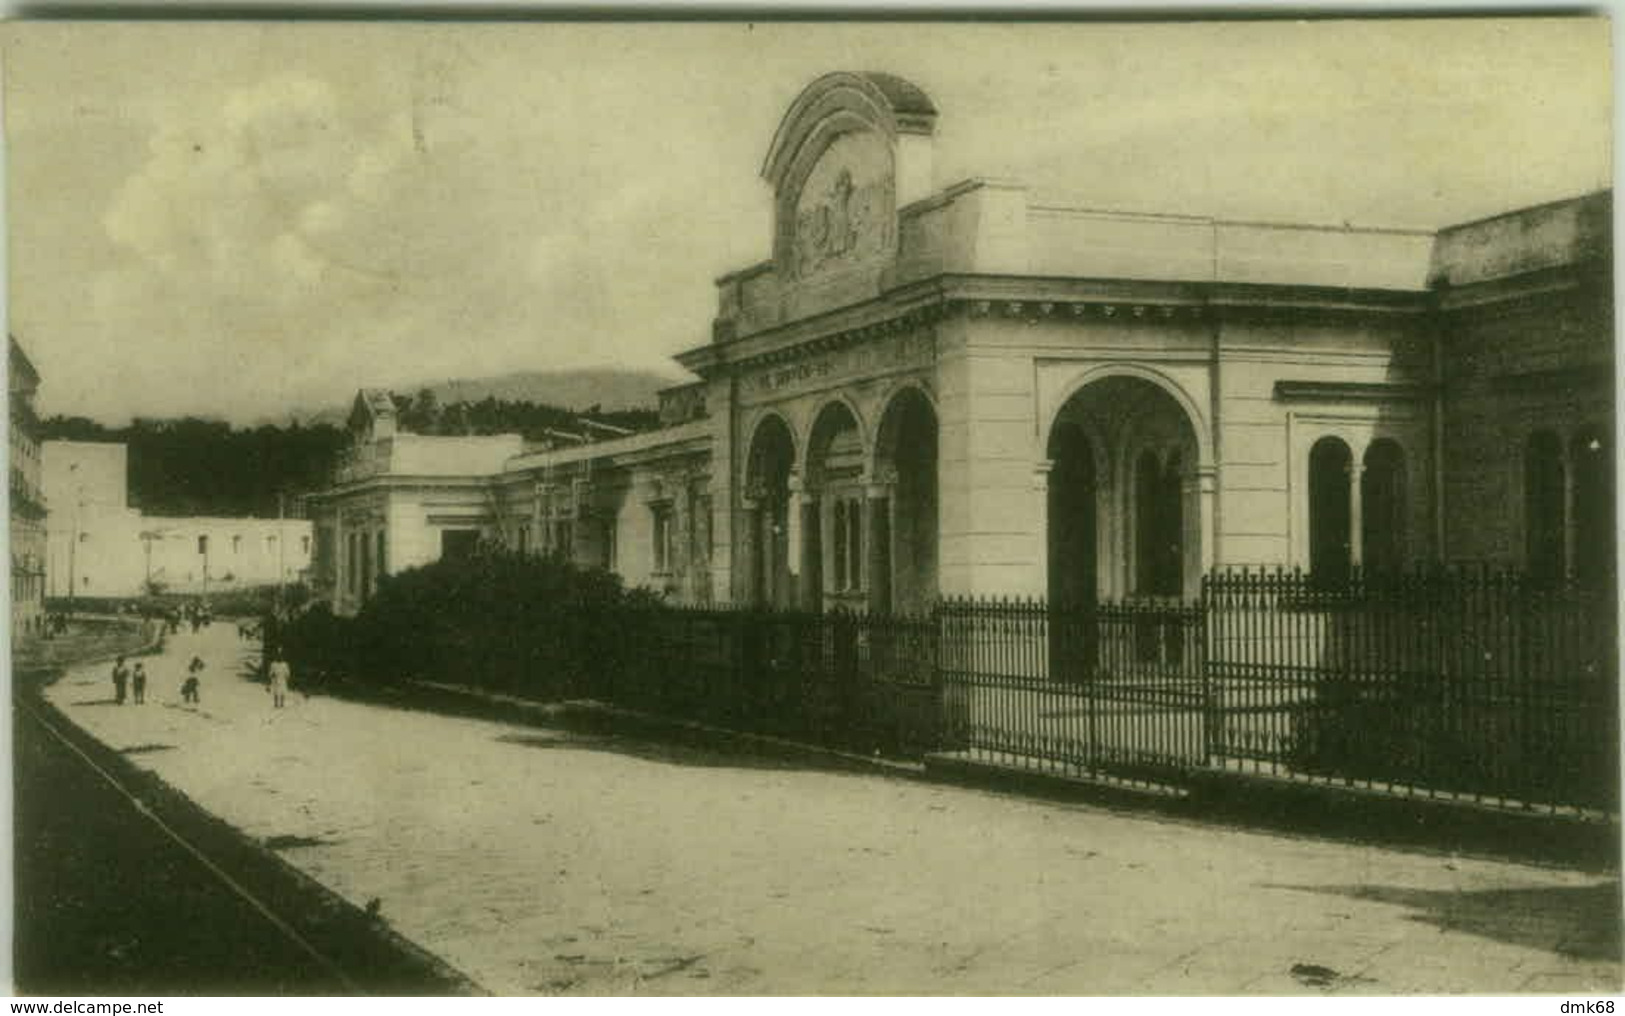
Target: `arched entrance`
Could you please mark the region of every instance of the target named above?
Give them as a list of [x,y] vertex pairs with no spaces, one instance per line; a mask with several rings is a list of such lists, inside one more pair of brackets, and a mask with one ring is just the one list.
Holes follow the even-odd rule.
[[858,420],[846,404],[836,400],[820,410],[809,435],[803,513],[803,605],[814,610],[836,605],[864,607],[867,582],[865,527],[864,451]]
[[758,426],[752,439],[747,460],[745,489],[747,526],[746,548],[749,555],[750,601],[758,605],[786,608],[795,605],[789,563],[789,530],[790,478],[795,460],[794,441],[787,424],[778,416],[767,416]]
[[1046,452],[1050,461],[1047,532],[1049,591],[1052,602],[1061,607],[1091,604],[1102,598],[1148,597],[1185,598],[1196,594],[1202,570],[1198,464],[1202,458],[1194,425],[1181,402],[1157,383],[1137,376],[1113,375],[1084,385],[1061,406],[1050,429]]
[[869,590],[872,609],[913,613],[930,608],[938,593],[938,421],[932,404],[920,390],[909,386],[896,394],[887,405],[877,431],[875,463],[876,485],[889,489],[886,497],[871,500],[871,560],[873,580]]

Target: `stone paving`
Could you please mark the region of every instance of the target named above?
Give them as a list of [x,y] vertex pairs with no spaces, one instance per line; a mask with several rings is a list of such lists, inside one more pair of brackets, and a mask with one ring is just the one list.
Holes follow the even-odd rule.
[[[375,901],[393,927],[499,994],[1348,994],[1591,992],[1621,990],[1619,879],[1612,875],[1267,834],[875,775],[828,771],[766,757],[456,718],[294,694],[283,711],[239,670],[253,648],[220,623],[198,635],[182,634],[147,668],[155,673],[146,707],[114,706],[104,668],[70,673],[47,693],[68,717],[359,906]],[[209,662],[199,708],[178,701],[183,662],[196,652]]]

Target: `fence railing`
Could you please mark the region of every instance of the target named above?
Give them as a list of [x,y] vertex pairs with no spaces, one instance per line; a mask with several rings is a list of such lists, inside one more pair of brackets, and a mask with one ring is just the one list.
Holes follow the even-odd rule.
[[1471,570],[1360,577],[1327,589],[1301,573],[1240,571],[1211,574],[1202,589],[1209,630],[1207,671],[1215,721],[1208,740],[1212,765],[1243,771],[1519,804],[1560,804],[1618,812],[1619,737],[1616,603],[1613,592],[1539,581],[1515,573]]
[[1511,804],[1618,810],[1617,631],[1610,594],[1480,570],[1353,578],[1330,588],[1299,572],[1240,570],[1211,573],[1194,603],[1154,598],[1059,607],[1037,600],[945,599],[923,616],[685,608],[648,609],[614,620],[625,660],[592,679],[592,692],[619,703],[861,750],[911,754],[946,752],[1054,772],[1173,782],[1199,771],[1357,785],[1406,794],[1448,795]]
[[944,753],[1053,772],[1178,785],[1198,773],[1355,785],[1405,795],[1447,795],[1517,807],[1565,808],[1619,814],[1618,621],[1613,593],[1480,570],[1355,577],[1332,588],[1294,571],[1218,571],[1205,578],[1195,602],[1150,598],[1065,606],[1034,600],[944,599],[923,615],[789,612],[739,608],[561,604],[481,628],[422,620],[413,660],[395,660],[382,636],[351,652],[352,632],[335,619],[317,640],[333,657],[445,673],[520,694],[589,696],[623,706],[854,750],[912,757]]

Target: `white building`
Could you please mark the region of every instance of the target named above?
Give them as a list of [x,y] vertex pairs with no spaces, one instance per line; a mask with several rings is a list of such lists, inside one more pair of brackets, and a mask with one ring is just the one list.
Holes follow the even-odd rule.
[[80,597],[130,597],[153,591],[205,594],[299,580],[309,566],[312,552],[311,525],[307,520],[210,517],[149,517],[127,505],[127,449],[123,444],[47,440],[42,447],[42,485],[49,503],[55,506],[47,530],[46,594],[53,598]]

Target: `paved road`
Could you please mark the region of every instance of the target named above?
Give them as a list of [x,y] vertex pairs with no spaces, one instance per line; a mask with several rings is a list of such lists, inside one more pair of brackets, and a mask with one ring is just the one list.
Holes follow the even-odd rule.
[[[392,927],[499,993],[637,994],[962,993],[1104,994],[1479,993],[1618,991],[1621,981],[1618,876],[1296,837],[818,768],[779,757],[438,715],[295,694],[286,710],[274,710],[262,686],[238,676],[246,649],[220,630],[179,638],[155,668],[158,699],[143,709],[97,707],[105,692],[100,674],[71,675],[49,693],[68,717],[116,748],[165,747],[128,756],[252,837],[285,845],[285,858],[353,903],[376,899]],[[174,702],[173,678],[194,651],[210,662],[201,708]]]

